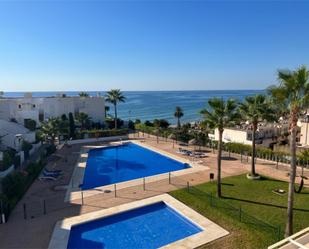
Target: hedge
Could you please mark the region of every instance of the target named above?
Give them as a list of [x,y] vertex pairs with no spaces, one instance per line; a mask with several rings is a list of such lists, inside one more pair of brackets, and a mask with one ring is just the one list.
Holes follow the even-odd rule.
[[81,131],[82,137],[85,137],[86,133],[87,134],[89,138],[110,137],[108,136],[118,136],[127,135],[129,133],[129,129],[114,129],[110,130],[85,130]]
[[33,163],[29,163],[25,171],[16,171],[10,174],[3,179],[1,183],[2,185],[2,189],[3,193],[0,197],[0,201],[7,204],[8,208],[6,214],[8,215],[10,210],[12,210],[17,203],[22,197],[36,178],[37,178],[39,174],[45,165],[41,160],[39,162]]
[[[257,146],[256,149],[256,157],[275,161],[289,163],[290,155],[290,154],[282,152],[276,151],[274,151],[270,149],[265,147]],[[228,142],[230,143],[223,143],[223,150],[232,152],[233,153],[246,155],[251,156],[252,154],[252,147],[253,146],[239,143]],[[309,164],[309,157],[303,154],[298,154],[297,157],[297,164],[300,165],[305,165]],[[211,147],[216,148],[218,143],[218,141],[211,141],[210,146]]]

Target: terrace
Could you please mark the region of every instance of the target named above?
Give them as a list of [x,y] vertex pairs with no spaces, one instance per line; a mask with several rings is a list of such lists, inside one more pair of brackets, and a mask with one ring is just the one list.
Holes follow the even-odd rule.
[[[49,243],[55,223],[59,220],[66,218],[89,213],[158,195],[182,188],[186,189],[196,185],[210,181],[210,173],[216,173],[216,154],[209,150],[206,151],[207,157],[199,159],[192,158],[178,153],[179,144],[173,144],[171,140],[161,139],[157,140],[153,135],[142,138],[141,143],[152,148],[173,156],[187,160],[198,165],[205,169],[198,172],[190,172],[181,176],[173,175],[169,181],[168,175],[160,179],[152,181],[146,177],[144,182],[141,178],[138,185],[129,186],[117,189],[117,192],[113,191],[96,191],[96,195],[84,196],[80,195],[79,197],[69,202],[64,202],[66,194],[67,188],[70,184],[72,174],[79,157],[82,148],[89,146],[89,144],[79,144],[68,147],[64,147],[56,153],[63,156],[57,161],[52,162],[46,167],[51,168],[61,169],[65,175],[57,182],[44,182],[37,180],[32,185],[13,211],[9,219],[9,222],[0,226],[0,236],[1,246],[8,248],[18,247],[22,244],[29,248],[46,248]],[[225,154],[222,166],[222,171],[223,177],[234,176],[246,173],[250,166],[246,161],[240,161],[236,155],[231,155],[231,159]],[[258,161],[257,168],[259,173],[286,181],[288,180],[286,168],[283,165],[277,169],[274,163],[272,166],[270,162]],[[230,237],[237,238],[237,234],[234,233],[221,240],[228,241]],[[223,224],[222,227],[229,231],[233,231],[230,226]],[[130,138],[139,140],[136,134]],[[195,149],[192,145],[189,149],[193,150]],[[97,143],[100,147],[103,143]],[[207,213],[206,217],[211,218]],[[14,236],[18,232],[18,237]],[[41,236],[36,236],[39,232]],[[26,218],[25,215],[25,206],[26,208]],[[309,173],[305,170],[305,174]],[[95,146],[95,143],[90,145]]]

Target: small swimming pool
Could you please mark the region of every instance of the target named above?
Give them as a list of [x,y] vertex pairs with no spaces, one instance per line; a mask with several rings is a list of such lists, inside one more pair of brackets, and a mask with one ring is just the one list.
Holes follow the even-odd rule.
[[140,146],[133,143],[127,143],[122,145],[89,150],[87,162],[82,185],[81,186],[82,190],[91,189],[97,187],[126,181],[164,173],[185,169],[190,167],[189,165],[180,162]]
[[157,203],[152,204],[127,211],[103,218],[77,225],[71,227],[67,249],[92,248],[103,248],[107,249],[112,248],[124,248],[128,249],[145,248],[149,249],[154,248],[158,248],[184,238],[198,233],[204,231],[199,227],[161,201]]

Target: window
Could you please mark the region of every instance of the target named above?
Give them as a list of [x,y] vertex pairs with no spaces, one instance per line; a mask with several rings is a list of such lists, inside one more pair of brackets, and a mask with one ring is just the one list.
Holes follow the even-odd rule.
[[21,109],[21,104],[20,105],[19,103],[18,108]]
[[37,107],[35,106],[37,105],[33,104],[33,108]]

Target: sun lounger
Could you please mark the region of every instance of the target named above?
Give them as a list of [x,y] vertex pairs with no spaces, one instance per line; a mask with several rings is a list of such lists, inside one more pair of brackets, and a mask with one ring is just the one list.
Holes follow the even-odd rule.
[[43,171],[47,173],[60,173],[63,171],[61,170],[49,170],[45,168],[44,169]]
[[191,156],[192,155],[192,151],[187,150],[185,149],[179,148],[179,150],[175,153],[178,153],[184,155]]
[[198,152],[194,152],[192,156],[196,157],[197,158],[202,158],[206,157],[206,153]]
[[58,177],[48,176],[41,175],[41,177],[40,175],[38,179],[41,181],[48,180],[55,181],[59,179]]
[[42,175],[47,176],[57,177],[61,175],[62,174],[61,171],[49,171],[44,169],[42,173]]

